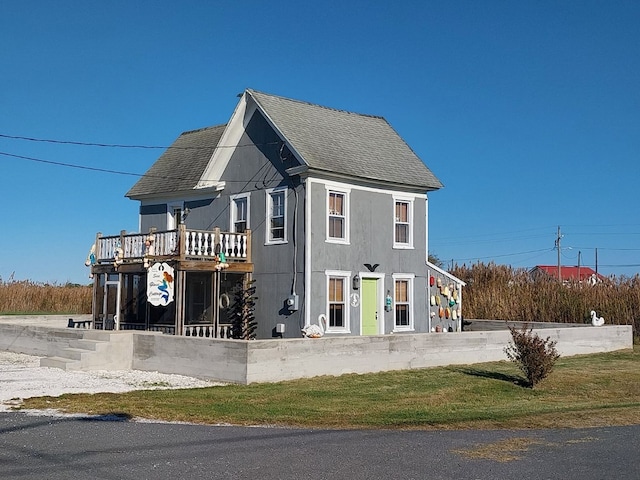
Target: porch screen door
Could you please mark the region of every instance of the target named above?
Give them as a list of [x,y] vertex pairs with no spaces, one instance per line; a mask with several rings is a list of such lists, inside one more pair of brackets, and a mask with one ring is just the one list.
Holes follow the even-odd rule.
[[361,282],[361,309],[362,323],[361,327],[362,331],[362,335],[376,335],[379,333],[378,318],[379,314],[378,309],[378,301],[377,294],[378,290],[377,285],[378,279],[372,278],[363,278]]

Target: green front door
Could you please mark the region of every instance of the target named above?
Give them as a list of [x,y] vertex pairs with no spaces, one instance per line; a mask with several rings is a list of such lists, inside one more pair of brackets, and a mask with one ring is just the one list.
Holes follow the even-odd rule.
[[378,322],[378,301],[377,294],[378,290],[377,285],[378,279],[372,278],[363,278],[361,282],[361,296],[362,330],[362,335],[376,335],[379,333]]

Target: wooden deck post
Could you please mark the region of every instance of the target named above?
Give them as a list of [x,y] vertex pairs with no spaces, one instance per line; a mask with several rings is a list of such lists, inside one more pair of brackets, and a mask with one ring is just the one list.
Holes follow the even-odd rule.
[[222,246],[220,242],[221,242],[220,235],[220,228],[216,226],[213,231],[214,233],[213,237],[214,239],[214,243],[212,247],[212,249],[213,253],[217,255],[218,254],[222,251],[224,251]]
[[247,229],[245,233],[246,233],[246,254],[247,256],[246,261],[251,264],[251,242],[252,244],[251,238],[252,238],[250,229]]
[[186,246],[187,242],[186,235],[186,227],[183,223],[178,226],[178,233],[179,253],[180,261],[184,261],[186,256]]

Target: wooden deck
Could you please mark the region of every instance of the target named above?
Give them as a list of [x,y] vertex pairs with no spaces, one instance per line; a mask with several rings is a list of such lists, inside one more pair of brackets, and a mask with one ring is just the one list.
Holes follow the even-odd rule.
[[216,228],[212,231],[188,229],[182,224],[178,229],[163,231],[152,231],[146,234],[135,233],[130,235],[123,231],[118,236],[104,236],[100,233],[97,234],[92,263],[95,271],[100,271],[104,267],[118,267],[137,266],[147,266],[151,263],[169,261],[179,262],[181,269],[190,270],[221,268],[228,268],[233,271],[252,272],[251,253],[251,230],[241,233],[223,232]]

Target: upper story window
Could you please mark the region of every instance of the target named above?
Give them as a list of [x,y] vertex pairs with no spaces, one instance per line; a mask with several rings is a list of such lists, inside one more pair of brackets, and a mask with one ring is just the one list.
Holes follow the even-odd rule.
[[287,205],[286,188],[278,188],[276,189],[270,189],[266,190],[266,213],[267,219],[266,240],[266,244],[287,243],[287,230],[286,219]]
[[394,284],[394,330],[414,330],[413,313],[413,288],[414,274],[393,274]]
[[413,199],[407,199],[394,197],[394,240],[393,244],[394,248],[413,248]]
[[339,190],[327,187],[327,241],[342,243],[349,243],[349,190]]
[[232,195],[230,198],[230,212],[231,216],[230,221],[230,228],[232,232],[241,233],[245,232],[246,230],[250,228],[249,221],[249,203],[250,197],[248,193],[244,194]]

